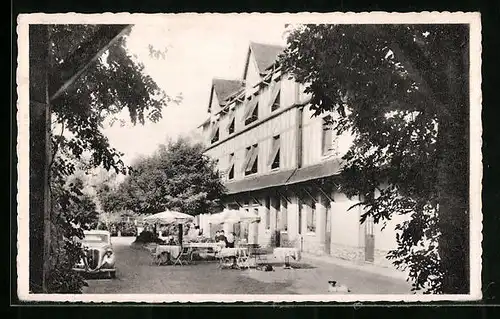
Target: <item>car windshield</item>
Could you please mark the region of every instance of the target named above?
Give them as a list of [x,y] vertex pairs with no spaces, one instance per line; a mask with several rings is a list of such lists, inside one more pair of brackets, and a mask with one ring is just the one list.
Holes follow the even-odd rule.
[[107,243],[108,241],[108,235],[104,234],[85,234],[85,236],[83,240],[85,242],[100,243],[98,242]]

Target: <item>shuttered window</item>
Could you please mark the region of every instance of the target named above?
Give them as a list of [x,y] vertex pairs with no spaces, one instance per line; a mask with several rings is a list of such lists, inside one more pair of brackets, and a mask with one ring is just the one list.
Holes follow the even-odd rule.
[[216,121],[213,125],[210,138],[211,144],[212,144],[218,141],[219,139],[219,123],[217,122]]
[[271,148],[269,156],[267,165],[272,167],[270,168],[272,169],[276,169],[280,167],[280,136],[278,135],[273,137]]
[[227,128],[228,134],[230,134],[234,133],[235,129],[235,111],[231,111],[228,118],[228,123]]
[[226,172],[226,177],[227,175],[228,180],[230,180],[234,178],[234,153],[232,153],[229,155],[229,159],[228,164],[229,162],[228,168]]
[[246,175],[257,173],[258,169],[258,145],[256,144],[254,145],[246,148],[246,155],[243,167],[244,173]]
[[258,100],[259,100],[258,96],[252,96],[250,100],[247,103],[245,107],[245,112],[243,118],[245,125],[247,125],[257,120],[258,118]]
[[271,81],[270,94],[270,104],[271,111],[274,111],[280,108],[280,95],[281,87],[280,82]]

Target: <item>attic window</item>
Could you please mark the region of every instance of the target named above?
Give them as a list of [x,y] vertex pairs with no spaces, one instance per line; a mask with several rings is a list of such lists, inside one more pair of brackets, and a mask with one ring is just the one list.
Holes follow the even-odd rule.
[[235,117],[233,116],[230,120],[228,128],[228,132],[229,134],[233,134],[235,130]]
[[245,122],[245,125],[247,125],[254,122],[258,119],[258,103],[257,103],[250,117],[249,116]]
[[258,119],[258,97],[256,96],[252,96],[245,106],[245,111],[243,119],[245,124],[246,125],[250,124]]
[[272,85],[270,87],[270,94],[271,112],[276,110],[280,108],[280,82],[276,82],[272,81]]
[[276,99],[275,98],[274,102],[271,107],[271,111],[275,111],[276,109],[280,108],[280,92],[278,92]]
[[219,127],[218,123],[215,123],[213,129],[212,127],[211,139],[210,137],[211,144],[216,143],[219,139]]

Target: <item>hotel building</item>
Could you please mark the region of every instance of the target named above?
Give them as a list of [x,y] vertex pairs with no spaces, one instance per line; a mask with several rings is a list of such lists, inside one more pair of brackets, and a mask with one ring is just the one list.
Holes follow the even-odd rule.
[[[390,222],[385,229],[368,219],[363,225],[359,223],[361,208],[348,209],[358,202],[359,198],[349,198],[340,191],[336,181],[341,167],[341,158],[348,149],[353,138],[347,134],[338,136],[328,124],[330,118],[336,116],[333,112],[314,117],[308,106],[310,96],[304,93],[304,86],[297,83],[288,75],[281,72],[277,59],[283,48],[278,46],[255,43],[250,43],[242,79],[213,79],[208,107],[209,117],[201,126],[206,147],[205,154],[216,160],[227,194],[223,199],[225,210],[250,210],[260,217],[260,221],[251,223],[224,224],[225,232],[235,230],[250,243],[256,243],[262,246],[294,246],[307,253],[319,255],[328,255],[360,262],[373,262],[379,264],[389,264],[385,257],[387,251],[396,247],[394,224],[397,220]],[[209,228],[207,216],[200,216],[201,228]]]

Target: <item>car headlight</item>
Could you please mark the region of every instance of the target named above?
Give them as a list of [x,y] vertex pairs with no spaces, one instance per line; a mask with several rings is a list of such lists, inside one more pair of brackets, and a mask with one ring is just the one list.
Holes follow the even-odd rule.
[[110,249],[109,249],[105,252],[105,256],[107,257],[111,257],[113,253],[114,252]]

